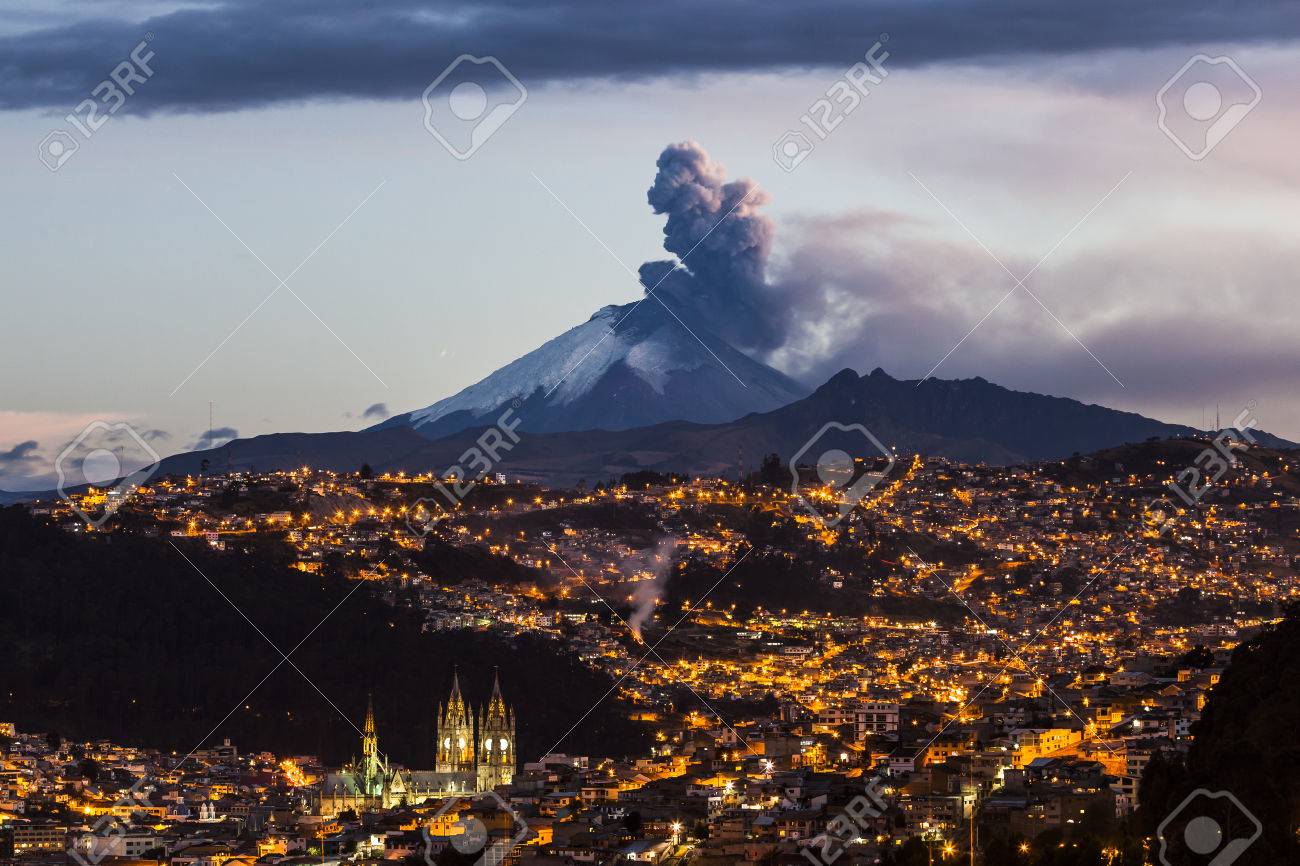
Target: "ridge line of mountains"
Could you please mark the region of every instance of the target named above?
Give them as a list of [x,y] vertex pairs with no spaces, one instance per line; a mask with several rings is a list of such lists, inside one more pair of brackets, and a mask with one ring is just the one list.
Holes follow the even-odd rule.
[[[266,434],[165,458],[155,474],[290,470],[302,466],[350,473],[366,463],[376,472],[441,473],[462,462],[479,436],[508,410],[519,439],[492,469],[518,479],[562,486],[645,470],[703,475],[734,475],[772,453],[791,461],[826,424],[863,425],[880,444],[899,453],[916,453],[990,465],[1011,465],[1060,459],[1154,438],[1204,438],[1217,434],[1067,398],[1011,390],[980,378],[899,380],[879,368],[864,376],[844,368],[810,393],[790,377],[736,349],[686,309],[677,315],[658,304],[633,303],[604,307],[582,323],[450,397],[359,431]],[[1280,450],[1300,446],[1262,431],[1251,430],[1259,444]],[[52,492],[0,493],[0,503],[45,498]],[[842,451],[854,447],[841,435]]]
[[[706,475],[731,474],[773,452],[788,461],[828,422],[864,425],[880,443],[900,453],[913,452],[973,463],[1008,465],[1058,459],[1154,438],[1205,437],[1208,432],[1072,399],[1011,390],[982,379],[902,381],[877,368],[865,376],[845,368],[810,393],[785,374],[742,353],[689,313],[690,331],[660,304],[630,304],[601,308],[592,317],[453,396],[357,432],[271,434],[233,441],[217,448],[167,457],[161,473],[198,473],[206,459],[209,471],[286,470],[303,466],[352,472],[364,463],[377,472],[442,472],[461,462],[478,437],[509,409],[519,440],[493,469],[523,479],[564,486],[642,470]],[[1286,449],[1296,444],[1261,431],[1251,431],[1261,446]]]
[[[881,443],[900,453],[914,452],[966,462],[1005,465],[1060,459],[1154,438],[1204,438],[1208,432],[1070,399],[1010,390],[982,379],[908,381],[893,378],[879,368],[864,376],[845,368],[809,395],[772,411],[751,413],[730,422],[710,424],[680,420],[618,430],[593,429],[549,432],[519,428],[520,442],[503,455],[498,470],[517,478],[561,485],[601,479],[639,470],[707,475],[734,474],[741,459],[752,468],[765,454],[776,453],[786,461],[829,421],[864,424]],[[380,473],[441,471],[458,463],[488,425],[475,425],[432,439],[410,425],[390,425],[356,432],[270,434],[232,442],[215,449],[167,457],[159,471],[164,474],[197,473],[206,458],[210,471],[270,471],[302,467],[353,472],[364,462]],[[1296,444],[1261,431],[1251,433],[1262,446],[1286,449]]]

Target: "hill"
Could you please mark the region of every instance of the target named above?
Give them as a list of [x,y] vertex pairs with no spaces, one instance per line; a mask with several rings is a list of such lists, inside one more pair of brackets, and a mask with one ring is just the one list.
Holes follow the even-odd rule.
[[[1300,844],[1296,843],[1300,812],[1300,747],[1294,734],[1300,727],[1300,611],[1293,610],[1278,626],[1239,646],[1210,696],[1200,721],[1193,728],[1194,740],[1184,764],[1172,759],[1153,761],[1143,779],[1138,824],[1142,833],[1152,835],[1160,822],[1197,789],[1231,792],[1258,820],[1263,828],[1262,836],[1235,862],[1241,866],[1264,866],[1300,862]],[[1225,835],[1228,839],[1253,829],[1248,819],[1228,814],[1223,819],[1234,822]]]
[[[537,758],[610,689],[611,679],[579,663],[559,641],[525,637],[510,640],[474,631],[422,633],[423,614],[406,606],[400,595],[389,603],[372,584],[302,573],[270,557],[211,553],[197,543],[180,541],[180,552],[165,542],[122,535],[77,537],[40,522],[19,508],[0,509],[0,659],[5,659],[0,716],[25,729],[181,750],[231,737],[241,748],[317,754],[335,764],[355,754],[368,693],[373,693],[381,746],[394,760],[415,767],[432,767],[435,707],[447,696],[455,668],[472,701],[485,700],[497,665],[507,700],[516,707],[521,761]],[[600,755],[636,747],[641,734],[612,698],[601,702],[566,740],[567,748]],[[291,657],[292,666],[259,633],[259,629]],[[564,683],[566,701],[554,702],[555,683]]]

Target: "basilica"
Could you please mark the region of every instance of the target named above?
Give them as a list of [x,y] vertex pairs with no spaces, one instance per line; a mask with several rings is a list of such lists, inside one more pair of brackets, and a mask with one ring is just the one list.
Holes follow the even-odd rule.
[[499,678],[495,680],[489,704],[481,713],[472,710],[463,697],[456,674],[446,707],[439,704],[436,720],[435,765],[434,770],[407,770],[392,766],[379,750],[372,706],[368,708],[363,730],[361,758],[345,765],[337,772],[327,774],[321,788],[319,810],[321,815],[336,815],[347,808],[357,812],[403,805],[415,805],[427,800],[485,792],[510,783],[515,771],[515,715],[501,697]]

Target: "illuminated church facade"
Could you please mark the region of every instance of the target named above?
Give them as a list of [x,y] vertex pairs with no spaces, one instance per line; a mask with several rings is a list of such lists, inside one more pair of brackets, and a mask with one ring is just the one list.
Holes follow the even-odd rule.
[[499,679],[495,679],[488,705],[481,713],[473,710],[462,695],[457,674],[446,706],[439,705],[436,721],[435,764],[434,770],[408,770],[392,767],[379,750],[373,708],[368,707],[363,729],[361,758],[345,765],[338,771],[327,774],[321,788],[319,812],[323,815],[336,815],[345,810],[362,811],[423,803],[429,800],[489,791],[512,782],[516,764],[515,714],[501,696]]

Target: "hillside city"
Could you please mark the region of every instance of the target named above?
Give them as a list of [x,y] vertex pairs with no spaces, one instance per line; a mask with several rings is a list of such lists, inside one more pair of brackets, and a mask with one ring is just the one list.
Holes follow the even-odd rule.
[[[508,674],[485,712],[440,716],[435,771],[410,770],[384,756],[385,719],[368,717],[357,762],[335,767],[313,754],[276,754],[217,735],[190,753],[0,725],[0,862],[34,866],[157,863],[190,866],[478,862],[557,863],[963,863],[997,843],[1023,855],[1114,836],[1138,807],[1147,763],[1187,751],[1197,722],[1236,646],[1279,620],[1300,595],[1300,472],[1289,454],[1232,441],[1231,469],[1195,497],[1170,497],[1168,486],[1214,442],[1164,439],[1055,462],[1003,468],[904,454],[862,502],[847,509],[834,488],[797,482],[775,456],[730,477],[698,478],[643,472],[560,490],[493,474],[456,499],[434,477],[357,471],[244,472],[151,479],[120,502],[101,489],[29,506],[32,514],[73,534],[99,538],[124,533],[226,557],[284,555],[298,571],[368,582],[392,604],[416,607],[427,632],[464,630],[553,637],[611,685],[607,698],[646,730],[651,746],[640,753],[597,755],[583,741],[583,706],[572,706],[574,727],[545,754],[515,754],[515,727],[528,727],[528,706],[511,707]],[[113,517],[97,528],[78,514],[107,508]],[[1143,862],[1128,852],[1107,849],[1108,862]]]

